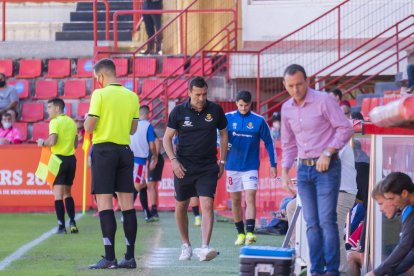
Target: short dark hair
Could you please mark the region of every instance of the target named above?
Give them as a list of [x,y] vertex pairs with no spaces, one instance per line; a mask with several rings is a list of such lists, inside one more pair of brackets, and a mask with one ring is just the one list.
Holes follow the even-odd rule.
[[204,78],[198,76],[193,78],[192,78],[189,83],[189,89],[191,92],[194,86],[200,88],[208,88],[207,82],[206,82]]
[[49,100],[48,99],[48,103],[52,103],[54,106],[58,106],[61,111],[63,112],[65,108],[65,104],[63,100],[59,98],[53,98]]
[[6,75],[4,73],[0,73],[0,75],[5,81],[7,79]]
[[383,183],[383,180],[380,180],[374,187],[372,191],[371,192],[371,197],[374,199],[379,196],[382,196],[383,197],[382,187]]
[[352,112],[351,114],[351,118],[353,119],[360,120],[364,120],[363,115],[359,112]]
[[111,74],[116,75],[116,66],[113,60],[108,58],[104,58],[100,60],[94,65],[94,71],[97,73],[104,69],[111,73]]
[[2,114],[1,118],[12,118],[12,115],[10,113],[6,112]]
[[281,114],[278,112],[274,112],[272,116],[272,120],[273,122],[276,121],[281,121]]
[[241,90],[243,91],[238,91],[236,95],[236,101],[242,100],[246,103],[250,103],[251,101],[252,96],[250,92],[245,90]]
[[303,67],[303,66],[296,64],[290,64],[285,70],[283,76],[289,75],[291,76],[297,73],[298,72],[302,72],[303,75],[306,80],[307,78],[307,76],[304,68]]
[[150,109],[148,105],[143,105],[141,106],[140,107],[140,112],[144,112],[143,113],[148,115],[150,113]]
[[330,93],[334,94],[334,95],[339,97],[340,100],[342,100],[343,93],[342,92],[340,89],[333,89],[332,91],[328,91],[328,93]]
[[407,190],[410,194],[414,192],[414,185],[411,178],[408,175],[401,172],[392,172],[386,176],[383,181],[382,189],[382,193],[390,193],[400,195],[402,194],[403,190]]

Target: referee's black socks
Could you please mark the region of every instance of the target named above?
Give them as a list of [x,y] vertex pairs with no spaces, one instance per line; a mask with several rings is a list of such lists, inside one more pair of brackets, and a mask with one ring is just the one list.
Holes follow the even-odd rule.
[[115,235],[117,226],[116,223],[114,212],[112,209],[108,209],[110,210],[104,210],[99,212],[100,222],[105,250],[105,259],[111,261],[115,259],[114,245],[115,241]]
[[68,197],[66,198],[65,199],[65,203],[66,211],[70,219],[70,222],[73,223],[75,222],[75,206],[74,201],[72,197]]
[[63,200],[55,200],[55,209],[57,217],[59,228],[60,229],[65,228],[65,212]]
[[122,211],[123,219],[123,225],[126,241],[126,252],[125,259],[129,260],[134,257],[134,251],[137,232],[137,220],[136,213],[135,209],[129,209],[131,210]]

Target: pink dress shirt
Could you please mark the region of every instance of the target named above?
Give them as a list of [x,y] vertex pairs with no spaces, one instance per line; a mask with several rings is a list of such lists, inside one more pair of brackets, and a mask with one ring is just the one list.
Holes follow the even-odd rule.
[[21,135],[19,130],[15,128],[12,127],[8,129],[0,128],[0,138],[4,138],[8,140],[13,144],[17,144],[22,143]]
[[347,143],[354,133],[351,123],[345,116],[336,101],[326,93],[319,92],[309,88],[305,97],[304,103],[300,106],[291,98],[283,104],[282,109],[281,143],[282,145],[282,168],[290,168],[293,164],[294,160],[297,156],[302,159],[315,158],[319,157],[326,148],[331,147],[339,150]]

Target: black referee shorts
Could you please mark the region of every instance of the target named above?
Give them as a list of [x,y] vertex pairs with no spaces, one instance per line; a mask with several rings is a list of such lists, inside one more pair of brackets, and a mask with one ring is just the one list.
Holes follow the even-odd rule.
[[58,173],[53,184],[56,185],[65,185],[72,186],[76,171],[76,159],[75,155],[67,156],[59,155],[55,155],[58,157],[62,160]]
[[92,165],[92,194],[112,194],[116,192],[133,193],[134,189],[133,174],[134,163],[132,151],[128,145],[120,145],[112,143],[101,143],[99,144],[94,144],[91,157]]
[[183,179],[178,179],[175,175],[174,178],[175,196],[177,201],[184,201],[196,196],[201,196],[214,198],[215,196],[217,184],[218,179],[219,167],[216,163],[213,163],[195,170],[192,169],[190,174],[186,173]]
[[[164,165],[164,159],[162,155],[160,153],[158,156],[158,161],[156,166],[153,171],[149,169],[149,166],[147,166],[148,168],[148,175],[147,179],[149,183],[150,182],[160,181],[162,177],[162,173]],[[151,156],[151,154],[148,159],[150,163]]]

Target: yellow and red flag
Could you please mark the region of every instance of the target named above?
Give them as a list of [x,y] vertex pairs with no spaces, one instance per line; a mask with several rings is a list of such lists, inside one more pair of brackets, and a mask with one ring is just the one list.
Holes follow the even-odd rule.
[[42,147],[41,154],[38,167],[35,174],[39,179],[43,180],[48,182],[52,190],[54,181],[59,171],[61,163],[62,163],[61,159],[52,153],[50,148],[48,147]]

